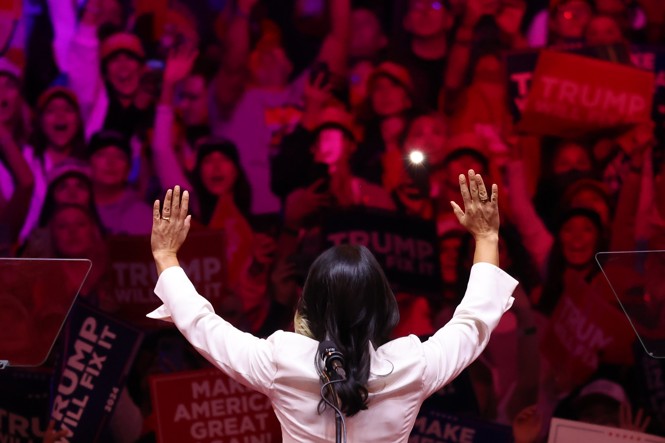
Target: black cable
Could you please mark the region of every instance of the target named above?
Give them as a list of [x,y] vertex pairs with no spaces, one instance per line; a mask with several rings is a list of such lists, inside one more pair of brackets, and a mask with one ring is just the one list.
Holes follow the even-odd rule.
[[337,406],[327,399],[324,393],[324,390],[329,387],[333,394],[335,394],[334,390],[332,386],[335,383],[340,383],[346,380],[330,380],[322,385],[321,390],[321,394],[322,398],[326,404],[333,408],[337,415],[337,419],[341,421],[343,438],[344,443],[348,442],[347,441],[347,437],[346,426],[345,420],[343,414]]
[[332,397],[334,398],[338,398],[332,384],[345,381],[345,378],[337,380],[330,380],[325,371],[322,365],[323,361],[318,352],[314,355],[314,364],[320,379],[324,383],[321,387],[320,393],[322,400],[334,410],[336,414],[336,438],[339,443],[339,424],[341,423],[343,438],[343,442],[347,443],[347,435],[345,419],[340,409],[327,398],[324,392],[326,388],[328,388]]

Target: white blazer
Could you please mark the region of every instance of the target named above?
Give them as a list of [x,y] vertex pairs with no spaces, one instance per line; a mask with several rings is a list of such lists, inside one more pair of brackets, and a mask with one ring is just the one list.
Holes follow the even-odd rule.
[[[490,334],[513,301],[512,294],[518,282],[499,268],[487,263],[473,265],[467,290],[451,321],[423,343],[414,334],[391,341],[375,350],[370,346],[371,370],[368,386],[369,394],[368,409],[346,419],[348,442],[407,442],[421,405],[426,398],[449,382],[478,357],[489,341]],[[210,302],[199,294],[180,267],[172,267],[162,271],[154,291],[164,304],[147,317],[173,321],[190,343],[213,364],[235,380],[268,396],[281,425],[283,442],[332,442],[335,438],[334,412],[328,407],[321,416],[316,412],[320,398],[320,384],[314,365],[318,342],[305,336],[279,330],[265,340],[240,331],[215,314]]]

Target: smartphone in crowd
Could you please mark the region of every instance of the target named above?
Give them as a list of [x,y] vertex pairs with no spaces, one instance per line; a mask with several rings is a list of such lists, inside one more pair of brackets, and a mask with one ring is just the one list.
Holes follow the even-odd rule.
[[428,198],[430,194],[430,168],[427,157],[423,156],[421,160],[417,162],[413,162],[407,157],[404,162],[404,166],[407,173],[413,186],[418,192],[419,198]]

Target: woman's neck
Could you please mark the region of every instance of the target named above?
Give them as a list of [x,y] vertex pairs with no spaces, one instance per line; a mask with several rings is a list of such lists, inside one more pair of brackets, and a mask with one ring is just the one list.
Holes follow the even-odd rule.
[[93,190],[95,203],[99,205],[102,205],[115,203],[123,198],[125,191],[125,187],[122,185],[113,185],[109,186],[105,185],[95,185]]
[[347,206],[352,205],[354,200],[352,180],[354,178],[349,167],[348,163],[342,163],[330,168],[330,191],[340,206]]
[[385,145],[388,150],[395,149],[401,149],[400,143],[401,139],[401,136],[405,130],[406,126],[406,120],[402,111],[401,113],[384,118],[381,122],[381,135]]
[[564,281],[586,281],[589,276],[591,269],[591,264],[586,264],[584,265],[576,265],[578,266],[570,265],[566,266],[564,277]]
[[235,204],[232,193],[228,192],[224,193],[217,196],[217,206],[235,206]]
[[118,102],[121,106],[123,108],[128,108],[134,104],[134,96],[122,95],[121,94],[116,92],[116,98]]
[[236,219],[241,214],[234,201],[233,194],[229,192],[217,196],[217,200],[215,202],[213,211],[206,225],[210,228],[224,228],[228,221]]
[[328,171],[332,181],[334,181],[342,179],[346,179],[352,175],[350,166],[347,160],[341,160],[337,162],[329,165]]
[[63,147],[57,147],[53,145],[48,145],[44,153],[44,155],[53,165],[57,165],[66,159],[70,157],[72,150],[71,146]]

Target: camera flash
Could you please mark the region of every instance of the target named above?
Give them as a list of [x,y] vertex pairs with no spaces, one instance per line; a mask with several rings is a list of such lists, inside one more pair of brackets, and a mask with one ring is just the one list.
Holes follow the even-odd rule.
[[425,156],[422,152],[418,150],[413,150],[415,151],[411,151],[409,155],[409,159],[412,164],[420,164],[425,160]]

